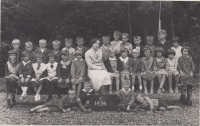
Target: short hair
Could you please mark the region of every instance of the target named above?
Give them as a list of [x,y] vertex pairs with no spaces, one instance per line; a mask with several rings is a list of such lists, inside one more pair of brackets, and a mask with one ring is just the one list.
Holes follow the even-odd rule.
[[20,46],[20,42],[19,39],[14,39],[12,42],[12,44],[19,44]]
[[48,42],[44,39],[40,39],[39,42],[40,44],[42,42],[46,44]]
[[43,57],[42,53],[37,53],[36,56],[36,58],[42,58]]
[[8,55],[13,54],[17,55],[17,51],[13,50],[10,50],[8,53]]
[[182,55],[183,54],[183,50],[187,49],[188,50],[188,54],[192,53],[191,52],[190,47],[188,46],[183,46],[181,50]]
[[65,43],[67,42],[71,42],[72,44],[72,38],[68,37],[66,39],[65,37],[65,41],[64,39]]
[[108,35],[104,35],[103,37],[102,35],[102,39],[106,39],[110,40],[110,36]]
[[116,54],[115,50],[114,49],[110,49],[108,50],[109,54],[111,53],[115,53]]
[[115,34],[119,35],[121,38],[121,31],[117,30],[115,30],[114,33]]
[[84,83],[84,88],[87,84],[88,85],[92,86],[91,82],[87,81],[85,82]]
[[138,39],[140,39],[141,41],[141,37],[137,35],[132,38],[137,40]]
[[138,52],[138,53],[140,52],[136,49],[133,49],[132,52]]
[[56,40],[52,42],[53,45],[57,45],[55,44],[60,45],[60,41],[58,41]]
[[65,56],[69,56],[69,52],[65,50],[61,52],[61,56],[64,55]]
[[127,48],[123,48],[121,51],[121,54],[124,52],[128,53],[128,49]]
[[100,41],[100,39],[98,38],[93,38],[90,42],[90,44],[92,47],[94,43],[98,41]]
[[165,34],[167,36],[166,30],[162,29],[160,29],[158,33],[158,35],[161,34]]
[[176,36],[177,37],[173,37],[172,40],[173,43],[176,42],[180,43],[180,38]]
[[21,55],[21,57],[27,57],[28,56],[29,58],[29,54],[24,51],[23,51]]
[[146,37],[147,41],[153,41],[154,39],[154,37],[150,35]]
[[168,55],[173,54],[175,57],[176,53],[173,49],[168,49],[167,52]]
[[27,41],[26,43],[25,41],[25,46],[33,46],[33,43],[29,41]]
[[75,52],[75,56],[78,54],[84,55],[83,54],[82,50],[76,50]]
[[125,79],[124,82],[125,83],[131,84],[131,81],[129,79]]
[[156,47],[156,48],[155,52],[158,53],[156,52],[161,52],[163,54],[164,53],[164,49],[161,47]]
[[76,91],[77,90],[71,89],[68,91],[68,95],[70,93],[74,93],[75,95]]
[[122,36],[127,36],[125,37],[129,39],[129,34],[127,33],[122,33]]
[[48,55],[48,57],[54,57],[55,59],[56,55],[54,53],[50,52]]
[[84,40],[84,38],[80,36],[79,35],[76,39],[76,41],[81,40],[85,41]]
[[145,47],[144,49],[143,47],[143,52],[148,51],[146,50],[150,50],[150,53],[152,53],[151,49],[149,47]]

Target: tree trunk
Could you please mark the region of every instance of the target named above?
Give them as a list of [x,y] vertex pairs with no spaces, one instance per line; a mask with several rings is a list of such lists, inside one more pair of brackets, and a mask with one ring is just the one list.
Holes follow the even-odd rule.
[[173,12],[173,3],[172,3],[171,16],[170,23],[171,27],[171,31],[172,39],[175,35],[174,26],[174,20],[173,15],[174,17]]
[[143,21],[143,30],[144,32],[143,33],[144,37],[143,35],[144,40],[143,44],[147,45],[146,44],[146,38],[148,35],[148,21],[147,23],[148,19],[148,15],[146,14],[144,14]]
[[128,1],[127,5],[128,3],[128,15],[129,29],[129,41],[132,45],[133,44],[132,37],[132,27],[131,20],[130,7],[130,2]]

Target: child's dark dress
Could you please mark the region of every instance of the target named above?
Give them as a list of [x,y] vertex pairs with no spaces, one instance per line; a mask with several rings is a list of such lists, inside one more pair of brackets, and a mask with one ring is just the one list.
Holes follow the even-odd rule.
[[85,104],[88,99],[89,101],[89,95],[94,95],[95,93],[96,92],[92,89],[91,88],[88,92],[84,89],[82,89],[82,91],[80,93],[80,98],[83,105]]

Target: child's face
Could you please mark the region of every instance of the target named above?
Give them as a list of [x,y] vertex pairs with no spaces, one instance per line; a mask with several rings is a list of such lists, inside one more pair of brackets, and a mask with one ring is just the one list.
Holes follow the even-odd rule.
[[117,34],[115,34],[113,35],[114,39],[115,40],[119,40],[120,38],[121,37]]
[[159,58],[163,57],[162,56],[162,53],[160,52],[156,52],[156,56]]
[[54,63],[55,61],[55,57],[49,57],[49,61],[50,63]]
[[77,39],[77,45],[80,47],[82,47],[84,43],[84,40],[83,39],[79,39],[78,41]]
[[179,46],[178,42],[173,42],[173,45],[174,47],[178,47]]
[[63,61],[67,61],[69,58],[69,56],[65,55],[61,55]]
[[54,51],[55,50],[59,50],[59,44],[53,44]]
[[188,50],[189,49],[184,49],[183,52],[183,56],[186,57],[189,55]]
[[124,85],[123,85],[125,90],[128,90],[130,86],[130,83],[124,83]]
[[40,42],[39,44],[40,48],[44,49],[46,47],[46,43],[44,42]]
[[134,41],[135,45],[139,46],[141,42],[141,39],[134,39]]
[[38,64],[41,64],[42,62],[42,58],[41,57],[37,57],[37,59],[36,59]]
[[29,56],[28,55],[23,58],[25,62],[28,62],[29,60]]
[[68,95],[70,99],[74,99],[75,97],[75,92],[69,92]]
[[153,41],[147,41],[147,45],[151,46],[153,43]]
[[145,102],[144,101],[144,98],[140,95],[139,94],[136,98],[137,101],[141,103]]
[[13,48],[16,50],[20,49],[19,48],[19,44],[13,44]]
[[32,51],[33,47],[34,46],[29,45],[24,48],[29,52]]
[[79,61],[82,57],[82,54],[81,53],[78,53],[77,52],[76,57]]
[[148,57],[146,58],[150,57],[151,52],[149,51],[151,50],[146,50],[144,53],[145,57]]
[[16,54],[10,54],[9,56],[11,61],[15,61],[16,59]]
[[109,55],[110,58],[114,58],[115,56],[115,52],[110,52]]
[[159,39],[162,40],[164,40],[166,36],[165,34],[161,33],[159,35]]
[[70,48],[72,46],[72,42],[70,41],[66,41],[65,44],[66,47]]
[[104,45],[108,45],[110,41],[108,40],[110,39],[104,38],[103,37],[102,41]]
[[126,58],[127,56],[127,51],[123,51],[125,52],[121,52],[123,53],[121,54],[123,58]]
[[122,41],[123,43],[127,43],[128,39],[126,36],[122,36]]
[[133,57],[136,58],[138,57],[138,52],[132,52]]
[[174,59],[174,55],[173,54],[169,54],[168,57],[170,60]]
[[90,84],[86,84],[84,87],[86,91],[89,91],[91,89],[91,85]]

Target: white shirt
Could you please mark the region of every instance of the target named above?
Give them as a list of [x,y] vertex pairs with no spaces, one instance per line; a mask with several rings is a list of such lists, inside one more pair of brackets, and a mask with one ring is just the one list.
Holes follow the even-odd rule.
[[175,58],[177,58],[177,59],[182,56],[181,50],[182,48],[182,46],[178,46],[177,48],[171,47],[171,49],[173,49],[176,53]]
[[[56,62],[52,63],[54,64],[49,63],[47,64],[47,68],[48,76],[56,76],[57,75],[56,70],[58,63]],[[53,68],[51,68],[51,65],[53,65]]]
[[45,49],[44,47],[44,49],[40,48],[41,52],[43,53]]

